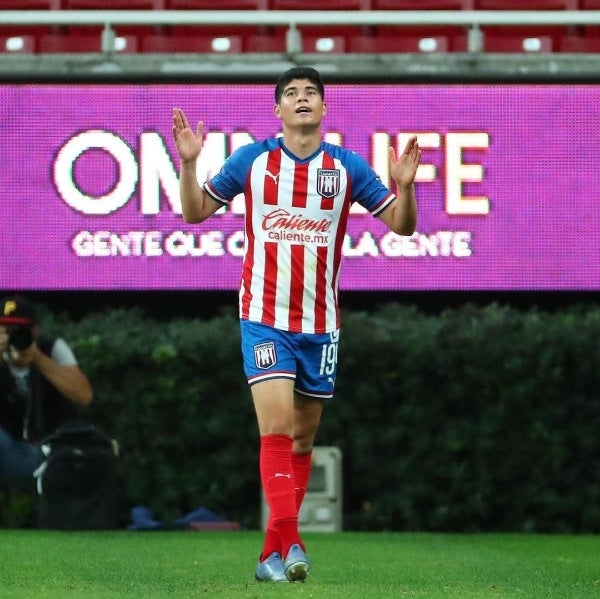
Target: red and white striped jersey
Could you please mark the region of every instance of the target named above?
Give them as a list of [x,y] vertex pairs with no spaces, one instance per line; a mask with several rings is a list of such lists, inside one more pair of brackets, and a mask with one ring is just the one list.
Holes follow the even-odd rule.
[[241,192],[245,197],[245,248],[239,297],[240,317],[288,331],[306,333],[325,333],[339,329],[338,287],[342,247],[350,205],[356,200],[374,215],[379,214],[394,199],[394,195],[381,181],[367,162],[351,151],[323,142],[319,150],[308,158],[300,160],[288,151],[281,138],[271,138],[239,148],[230,156],[219,173],[204,184],[204,188],[215,200],[226,203]]

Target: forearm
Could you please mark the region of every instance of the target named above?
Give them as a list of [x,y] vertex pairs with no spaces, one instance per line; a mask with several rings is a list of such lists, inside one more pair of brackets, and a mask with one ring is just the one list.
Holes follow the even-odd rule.
[[68,366],[63,366],[58,364],[48,356],[42,352],[38,352],[32,364],[57,390],[72,402],[81,406],[87,406],[92,402],[93,396],[92,388],[88,378],[76,365]]
[[183,217],[186,222],[193,223],[199,223],[203,221],[212,214],[211,205],[209,208],[209,200],[205,191],[198,183],[196,172],[196,160],[181,163],[180,173],[180,196],[181,200]]
[[391,207],[388,226],[397,234],[408,236],[414,233],[417,221],[417,208],[414,184],[408,186],[404,186],[397,185],[396,199]]

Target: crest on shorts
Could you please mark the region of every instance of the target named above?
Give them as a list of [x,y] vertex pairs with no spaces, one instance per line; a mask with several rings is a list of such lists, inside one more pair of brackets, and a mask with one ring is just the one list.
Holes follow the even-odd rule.
[[262,369],[267,369],[275,365],[277,361],[277,358],[275,348],[275,344],[272,340],[268,342],[262,343],[254,346],[255,363],[257,368]]
[[340,192],[340,171],[337,169],[317,169],[317,190],[318,194],[326,198],[333,198]]

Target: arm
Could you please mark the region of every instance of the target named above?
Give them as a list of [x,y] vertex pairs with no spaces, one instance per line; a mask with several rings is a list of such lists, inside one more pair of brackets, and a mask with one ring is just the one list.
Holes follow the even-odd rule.
[[203,134],[203,123],[198,121],[196,134],[193,132],[183,111],[177,107],[173,109],[173,135],[181,162],[180,173],[180,194],[184,221],[192,223],[198,223],[202,222],[219,209],[222,205],[209,196],[199,184],[196,175],[196,163],[202,146]]
[[90,405],[93,399],[93,393],[91,384],[88,378],[81,370],[78,365],[60,365],[51,358],[39,350],[35,343],[27,352],[32,352],[31,363],[58,391],[74,403],[84,407]]
[[17,356],[18,362],[21,366],[29,365],[39,371],[41,375],[45,378],[63,395],[72,402],[81,406],[88,406],[93,401],[93,393],[90,381],[76,363],[62,365],[40,350],[35,341],[29,348],[19,351]]
[[390,162],[390,173],[396,184],[397,190],[395,199],[378,217],[394,232],[400,235],[412,235],[415,230],[417,219],[417,207],[414,186],[414,180],[421,155],[416,136],[413,136],[407,143],[403,152],[396,160],[395,150],[391,146],[389,150]]

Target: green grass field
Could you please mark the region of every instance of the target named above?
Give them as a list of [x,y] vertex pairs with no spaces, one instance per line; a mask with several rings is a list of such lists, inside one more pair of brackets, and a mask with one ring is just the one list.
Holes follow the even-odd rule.
[[497,534],[354,533],[350,532],[330,534],[306,533],[304,537],[313,568],[307,582],[292,584],[255,583],[253,575],[262,535],[255,531],[231,532],[62,532],[30,530],[0,530],[0,597],[29,599],[102,598],[126,599],[197,598],[248,599],[290,597],[323,599],[458,598],[600,598],[600,537],[585,536]]

